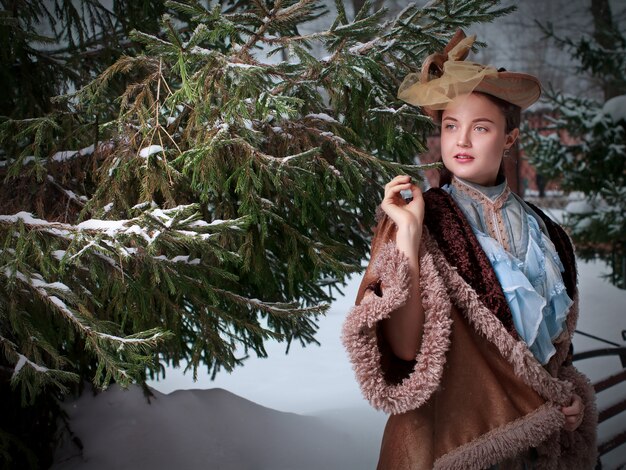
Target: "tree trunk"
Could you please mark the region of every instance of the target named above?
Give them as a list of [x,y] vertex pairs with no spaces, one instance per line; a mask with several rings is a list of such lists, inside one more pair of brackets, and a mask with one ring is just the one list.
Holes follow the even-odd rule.
[[365,0],[352,0],[352,4],[354,9],[354,15],[356,15],[361,9],[365,3]]
[[[613,20],[609,0],[591,0],[591,11],[594,22],[594,38],[600,46],[609,51],[619,49],[623,44],[623,40]],[[605,101],[613,97],[626,93],[626,83],[623,77],[616,77],[608,76],[603,78],[603,89]]]

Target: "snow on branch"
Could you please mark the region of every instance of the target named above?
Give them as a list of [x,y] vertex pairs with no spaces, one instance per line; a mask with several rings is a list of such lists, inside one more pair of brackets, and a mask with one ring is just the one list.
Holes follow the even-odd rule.
[[[52,222],[37,218],[26,212],[19,212],[13,215],[0,215],[0,226],[5,225],[14,226],[22,223],[32,232],[46,233],[62,240],[65,246],[50,253],[51,256],[64,264],[84,265],[78,261],[86,255],[103,261],[117,271],[124,273],[122,261],[129,258],[139,256],[143,259],[150,258],[157,262],[161,262],[199,266],[202,260],[180,251],[180,246],[194,246],[198,249],[219,233],[226,231],[240,232],[248,223],[248,217],[224,220],[218,219],[209,222],[202,220],[195,204],[166,209],[152,207],[133,219],[111,220],[90,219],[75,225]],[[62,292],[68,292],[67,287],[59,283],[46,284],[38,278],[19,278],[35,288],[52,288]],[[74,315],[57,299],[47,299],[68,316]],[[222,255],[237,258],[239,254],[232,252],[226,252],[212,244],[210,249],[220,251]],[[161,242],[156,251],[146,249],[138,250],[139,245],[146,247]],[[179,247],[169,255],[169,247],[173,244]]]
[[[147,241],[153,242],[159,232],[145,227],[145,218],[155,221],[165,229],[170,229],[176,234],[203,240],[209,239],[212,235],[211,233],[204,233],[203,229],[234,228],[246,223],[246,217],[228,220],[215,220],[209,223],[202,220],[193,220],[195,217],[187,217],[185,223],[180,223],[178,216],[182,213],[194,208],[194,205],[182,205],[171,209],[162,209],[156,208],[146,212],[145,216],[140,216],[130,219],[112,220],[90,219],[75,225],[53,222],[37,218],[27,212],[22,211],[12,215],[0,215],[0,223],[11,224],[23,223],[32,229],[45,231],[56,235],[65,236],[71,239],[76,234],[84,232],[98,233],[112,237],[119,235],[139,235]],[[182,228],[178,229],[171,228],[180,224]]]
[[88,155],[93,155],[95,147],[93,144],[78,150],[72,150],[60,151],[51,156],[51,160],[57,162],[62,162]]
[[[5,268],[4,273],[6,278],[14,277],[33,290],[44,301],[52,305],[56,311],[60,313],[79,331],[88,336],[92,336],[96,338],[122,344],[140,344],[153,343],[163,337],[163,333],[159,331],[153,332],[148,336],[144,335],[135,335],[128,337],[114,335],[102,332],[90,325],[71,308],[68,303],[54,294],[54,291],[61,291],[71,296],[71,290],[65,284],[58,282],[45,282],[40,274],[36,274],[32,277],[24,274],[18,271],[14,271],[9,268]],[[40,372],[42,371],[42,367],[30,362],[25,356],[21,356],[16,369],[20,368],[27,362]]]
[[17,353],[19,358],[17,363],[15,366],[12,378],[13,381],[25,365],[28,365],[36,371],[41,373],[45,373],[49,371],[49,369],[45,367],[35,363],[31,361],[25,356],[21,354]]
[[[65,150],[56,152],[50,156],[49,160],[53,162],[60,163],[66,162],[81,157],[91,155],[94,153],[95,147],[93,144],[78,150]],[[33,156],[27,156],[22,158],[20,163],[24,166],[37,161],[45,165],[46,159]],[[6,167],[21,159],[11,158],[4,160],[0,160],[0,167]]]
[[136,335],[127,337],[123,337],[109,334],[96,332],[98,338],[107,340],[122,344],[143,344],[155,342],[164,337],[164,333],[159,331],[159,332],[154,333],[147,337],[136,337]]
[[21,211],[13,215],[0,215],[0,224],[12,224],[14,225],[20,222],[32,228],[46,232],[58,237],[72,239],[73,237],[72,230],[72,226],[67,224],[52,222],[34,217],[31,213]]

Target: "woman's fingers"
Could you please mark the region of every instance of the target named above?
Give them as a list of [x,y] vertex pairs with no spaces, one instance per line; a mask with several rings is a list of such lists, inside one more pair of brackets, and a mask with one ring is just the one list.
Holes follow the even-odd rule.
[[410,182],[412,178],[408,175],[399,175],[390,180],[390,182],[385,186],[391,186],[397,183],[403,183]]
[[410,176],[406,175],[399,175],[394,178],[388,183],[385,186],[385,192],[387,192],[392,189],[398,186],[398,185],[409,184],[411,183],[411,179]]
[[397,196],[401,196],[400,192],[404,190],[410,190],[413,185],[410,183],[403,183],[401,184],[397,184],[386,189],[385,192],[385,199],[392,198]]
[[581,397],[574,393],[571,404],[562,408],[562,412],[567,416],[576,416],[582,413],[584,407]]
[[565,417],[565,423],[564,428],[569,431],[573,431],[578,428],[582,422],[584,415],[584,405],[580,396],[574,394],[570,405],[560,408]]
[[407,204],[407,208],[421,221],[423,220],[424,212],[424,201],[421,189],[416,185],[411,185],[411,190],[412,200]]
[[[406,175],[399,175],[391,180],[385,187],[385,192],[381,207],[396,224],[398,227],[406,225],[421,225],[423,220],[424,204],[422,193],[419,187],[413,183],[410,176]],[[401,191],[411,191],[412,200],[407,201],[402,196]]]
[[398,194],[400,191],[407,190],[412,190],[417,187],[412,181],[411,177],[407,175],[399,175],[394,178],[388,183],[385,186],[385,197]]
[[407,175],[399,175],[390,181],[385,187],[385,191],[383,201],[383,207],[390,204],[397,205],[404,205],[404,198],[400,195],[401,191],[411,189],[412,185],[410,177]]
[[416,185],[411,185],[411,189],[413,200],[414,201],[418,202],[419,204],[423,206],[424,202],[423,200],[422,191],[420,187]]
[[403,190],[412,189],[417,187],[412,181],[411,177],[407,175],[400,175],[391,180],[390,182],[385,185],[385,195],[396,193]]

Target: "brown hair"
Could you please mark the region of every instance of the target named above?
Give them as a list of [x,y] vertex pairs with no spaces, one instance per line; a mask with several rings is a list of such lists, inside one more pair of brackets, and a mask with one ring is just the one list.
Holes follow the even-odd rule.
[[[500,109],[505,119],[505,131],[507,134],[520,127],[521,119],[521,109],[520,107],[495,96],[486,93],[474,91],[473,93],[482,95],[488,99]],[[450,184],[453,174],[444,166],[439,171],[439,188],[446,184]],[[504,164],[501,162],[496,181],[501,182],[504,178]],[[441,122],[442,118],[443,110],[439,110],[437,113],[437,122]],[[438,162],[443,162],[442,158],[440,155]]]

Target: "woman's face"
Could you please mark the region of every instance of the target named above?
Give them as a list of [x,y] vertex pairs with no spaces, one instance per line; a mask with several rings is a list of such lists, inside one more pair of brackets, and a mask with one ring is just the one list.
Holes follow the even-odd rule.
[[495,185],[504,150],[512,146],[520,132],[517,128],[507,134],[505,130],[505,118],[503,113],[497,105],[482,94],[473,94],[458,97],[443,111],[441,130],[441,150],[443,162],[446,168],[456,176],[470,182],[485,186]]

